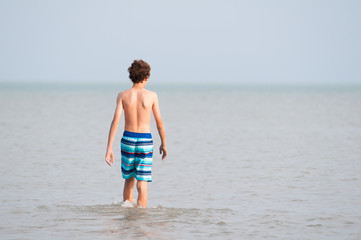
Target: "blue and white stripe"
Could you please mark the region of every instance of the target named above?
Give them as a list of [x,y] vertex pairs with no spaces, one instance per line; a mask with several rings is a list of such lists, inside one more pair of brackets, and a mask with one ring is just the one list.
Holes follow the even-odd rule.
[[141,180],[151,182],[152,178],[151,174],[153,154],[153,142],[152,137],[150,133],[136,133],[125,131],[121,140],[121,164],[122,174],[123,178],[128,179],[133,176],[138,180]]

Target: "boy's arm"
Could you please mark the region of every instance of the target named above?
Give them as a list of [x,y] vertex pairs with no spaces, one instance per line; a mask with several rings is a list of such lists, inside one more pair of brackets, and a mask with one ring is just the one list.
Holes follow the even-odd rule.
[[167,154],[166,141],[165,134],[165,130],[164,125],[161,118],[159,106],[158,99],[157,95],[155,93],[155,97],[154,102],[152,108],[153,113],[156,123],[158,132],[161,139],[161,145],[159,149],[160,150],[160,154],[162,154],[162,160],[164,160],[166,158]]
[[107,150],[105,159],[107,163],[111,166],[114,161],[114,155],[112,150],[113,142],[119,123],[119,122],[123,108],[121,96],[121,93],[119,93],[117,99],[117,104],[115,112],[111,125],[109,132],[108,139]]

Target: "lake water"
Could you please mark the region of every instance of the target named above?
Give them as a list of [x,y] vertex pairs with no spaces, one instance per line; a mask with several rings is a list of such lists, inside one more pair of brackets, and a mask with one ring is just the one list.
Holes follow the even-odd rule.
[[[149,83],[149,89],[157,91],[162,115],[166,128],[169,157],[163,162],[158,154],[154,156],[153,171],[153,182],[148,185],[149,199],[147,209],[127,208],[121,204],[124,181],[121,177],[120,166],[119,140],[123,129],[123,118],[118,131],[113,149],[116,154],[116,163],[110,168],[104,161],[108,132],[114,111],[117,92],[130,86],[118,85],[24,84],[0,84],[0,155],[0,200],[1,204],[0,239],[361,239],[361,86],[229,86],[153,85]],[[152,131],[156,150],[160,142],[152,119]]]

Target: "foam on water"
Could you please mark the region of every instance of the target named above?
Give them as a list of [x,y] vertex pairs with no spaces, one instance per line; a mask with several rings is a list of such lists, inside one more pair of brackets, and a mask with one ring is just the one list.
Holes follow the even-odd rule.
[[[114,200],[113,205],[119,205],[123,208],[145,208],[142,206],[138,206],[137,203],[128,201],[129,200],[123,201],[118,201]],[[149,206],[146,207],[148,208],[159,208],[162,206],[160,205],[159,205],[155,207]]]
[[137,204],[133,202],[131,202],[127,200],[125,201],[120,203],[121,207],[126,208],[130,208],[137,207]]

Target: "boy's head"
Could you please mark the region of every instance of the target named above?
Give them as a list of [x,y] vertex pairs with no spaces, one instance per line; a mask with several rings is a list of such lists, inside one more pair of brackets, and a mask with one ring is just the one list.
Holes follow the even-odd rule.
[[129,77],[135,85],[135,83],[140,83],[142,82],[150,76],[150,72],[151,68],[148,63],[142,60],[134,60],[134,61],[128,69],[129,75]]

